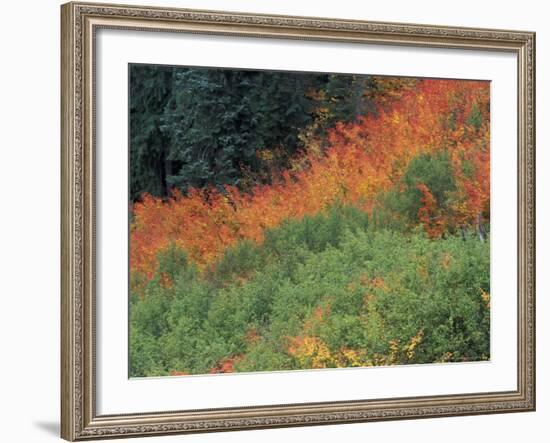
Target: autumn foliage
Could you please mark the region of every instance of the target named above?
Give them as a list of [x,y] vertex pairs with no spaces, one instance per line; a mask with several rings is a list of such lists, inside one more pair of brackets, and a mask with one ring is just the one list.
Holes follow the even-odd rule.
[[480,81],[380,78],[373,82],[354,82],[377,108],[340,122],[342,103],[326,104],[338,95],[323,90],[309,91],[319,105],[305,128],[294,129],[305,149],[290,157],[284,145],[252,147],[261,165],[261,175],[243,164],[238,184],[174,189],[168,199],[143,193],[133,205],[130,232],[130,376],[187,375],[488,360],[490,356],[490,296],[489,253],[490,217],[490,118],[489,83]]
[[133,207],[130,240],[130,267],[134,275],[151,279],[158,266],[158,254],[173,244],[185,251],[191,260],[203,268],[219,259],[227,248],[242,240],[251,240],[261,244],[266,230],[278,226],[286,219],[300,219],[306,215],[319,213],[336,202],[353,205],[370,214],[376,207],[379,195],[400,186],[400,180],[412,159],[422,154],[446,152],[452,166],[456,187],[445,209],[425,183],[417,184],[422,196],[422,206],[417,212],[417,220],[431,237],[441,236],[446,230],[475,227],[489,215],[489,83],[475,81],[421,80],[394,99],[382,103],[376,112],[349,123],[338,123],[329,132],[322,150],[305,150],[296,162],[302,167],[272,177],[271,183],[254,187],[250,192],[244,192],[233,186],[227,186],[223,189],[192,189],[185,195],[177,191],[166,201],[145,194]]

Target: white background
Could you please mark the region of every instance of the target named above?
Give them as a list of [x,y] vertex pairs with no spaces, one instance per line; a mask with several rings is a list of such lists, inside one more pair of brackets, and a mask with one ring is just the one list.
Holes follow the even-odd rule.
[[[1,210],[0,214],[1,288],[0,332],[2,350],[0,368],[0,402],[2,417],[2,440],[9,442],[56,441],[58,432],[59,410],[59,75],[59,5],[57,1],[42,0],[11,3],[3,7],[4,24],[1,28],[0,109],[2,159],[0,169]],[[406,439],[411,442],[450,441],[545,441],[550,404],[550,384],[545,376],[550,370],[548,356],[543,352],[550,334],[548,323],[543,321],[548,311],[549,276],[540,265],[550,261],[549,232],[541,227],[550,224],[550,207],[544,191],[550,184],[549,174],[540,173],[550,159],[549,151],[542,148],[550,143],[549,126],[541,124],[550,118],[547,102],[548,85],[542,80],[550,76],[547,56],[550,33],[545,27],[548,17],[542,2],[466,1],[451,3],[421,1],[365,2],[342,0],[336,2],[269,0],[258,2],[212,0],[174,1],[159,1],[159,5],[363,19],[533,30],[537,32],[538,52],[537,67],[538,147],[538,274],[538,411],[534,413],[377,423],[157,438],[145,441],[182,441],[193,442],[240,441],[350,441]]]
[[[97,37],[97,170],[101,174],[98,178],[97,253],[97,359],[98,383],[97,412],[103,414],[345,400],[514,390],[517,386],[517,364],[515,347],[517,310],[516,247],[517,216],[515,175],[517,168],[517,131],[515,107],[517,100],[517,57],[513,54],[463,50],[459,51],[302,41],[274,40],[176,34],[99,30]],[[492,147],[491,238],[491,340],[491,362],[346,369],[317,371],[299,371],[184,377],[168,377],[127,380],[128,361],[120,356],[127,355],[127,287],[127,214],[128,62],[137,63],[208,65],[324,72],[328,71],[491,80],[491,143]]]

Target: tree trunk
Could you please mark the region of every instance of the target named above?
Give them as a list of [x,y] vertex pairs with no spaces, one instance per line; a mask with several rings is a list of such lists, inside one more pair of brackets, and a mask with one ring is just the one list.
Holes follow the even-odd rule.
[[169,186],[168,183],[168,179],[172,174],[173,176],[173,162],[165,157],[169,154],[165,154],[164,162],[163,181],[163,185],[165,192],[164,192],[166,196],[169,196],[170,192]]
[[477,218],[477,229],[479,238],[482,242],[486,240],[486,231],[484,226],[481,212],[479,212]]

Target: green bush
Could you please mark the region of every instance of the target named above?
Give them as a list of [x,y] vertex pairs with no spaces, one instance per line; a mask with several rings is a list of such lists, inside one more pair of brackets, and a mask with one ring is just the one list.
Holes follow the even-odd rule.
[[[478,240],[474,233],[433,240],[418,232],[409,233],[371,228],[366,214],[354,208],[336,205],[325,213],[285,223],[281,226],[267,232],[263,244],[243,242],[230,249],[210,270],[200,273],[189,263],[182,252],[172,248],[161,257],[159,271],[140,295],[132,295],[130,308],[131,376],[165,375],[175,370],[195,374],[208,372],[227,359],[232,359],[235,371],[263,371],[311,368],[314,361],[317,367],[419,363],[483,360],[489,358],[489,244]],[[310,337],[319,345],[304,357],[291,346],[293,339]]]
[[[387,227],[403,231],[418,225],[418,213],[422,205],[422,193],[417,186],[421,184],[426,185],[435,199],[438,207],[446,213],[450,213],[450,206],[452,197],[456,190],[453,168],[447,150],[436,153],[419,154],[411,161],[398,183],[388,192],[380,196],[380,201],[375,213],[376,226]],[[469,168],[465,163],[464,167]]]

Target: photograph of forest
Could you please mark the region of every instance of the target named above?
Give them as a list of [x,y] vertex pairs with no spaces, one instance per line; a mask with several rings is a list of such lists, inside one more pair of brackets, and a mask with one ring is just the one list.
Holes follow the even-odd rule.
[[369,75],[250,70],[129,64],[129,362],[129,377],[169,376],[482,361],[490,359],[490,83],[486,81],[393,77]]

